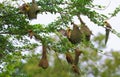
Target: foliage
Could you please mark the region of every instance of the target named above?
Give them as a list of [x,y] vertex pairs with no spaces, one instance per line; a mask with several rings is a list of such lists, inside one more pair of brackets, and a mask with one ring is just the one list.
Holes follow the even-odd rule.
[[[38,0],[36,3],[40,6],[40,10],[39,14],[47,13],[46,14],[46,15],[50,13],[54,15],[59,14],[59,15],[54,22],[49,23],[48,25],[36,24],[32,25],[30,24],[30,20],[28,18],[25,14],[21,14],[18,12],[20,12],[19,8],[11,4],[18,1],[14,0],[11,0],[10,2],[4,2],[0,3],[0,60],[1,66],[0,73],[0,77],[40,77],[38,76],[45,77],[73,77],[77,75],[73,73],[71,69],[72,68],[69,64],[68,65],[64,59],[65,57],[61,59],[60,59],[51,53],[57,54],[55,53],[58,53],[63,55],[67,52],[70,51],[74,57],[74,49],[77,47],[81,49],[82,50],[82,54],[80,57],[80,63],[78,64],[80,69],[81,76],[90,77],[88,76],[93,75],[95,77],[100,77],[98,76],[105,77],[118,77],[120,76],[119,72],[120,66],[119,58],[120,60],[120,53],[118,52],[112,51],[106,54],[110,55],[111,56],[107,58],[102,61],[101,51],[99,51],[106,47],[105,46],[103,42],[105,37],[101,34],[99,34],[99,36],[94,37],[94,39],[89,42],[82,42],[79,44],[75,45],[70,42],[69,41],[65,36],[61,35],[58,31],[61,29],[65,29],[71,26],[70,23],[74,21],[74,17],[79,16],[77,15],[84,16],[85,16],[93,22],[99,26],[104,26],[104,20],[108,19],[108,17],[93,10],[94,7],[98,6],[99,9],[104,8],[103,6],[99,5],[94,5],[92,2],[95,0]],[[39,58],[41,58],[41,54],[35,54],[36,48],[42,45],[47,45],[49,52],[48,50],[49,59],[50,63],[54,63],[51,66],[45,70],[39,67],[38,68]],[[111,12],[111,17],[115,16],[120,12],[119,8],[118,6],[112,14]],[[115,34],[119,37],[120,37],[119,33],[117,33],[114,29],[110,31]],[[30,51],[26,55],[21,54],[26,51]],[[57,39],[52,37],[56,35],[59,39],[60,40],[55,40]],[[51,59],[55,59],[53,60],[55,61],[51,62]],[[95,41],[95,44],[91,43]]]

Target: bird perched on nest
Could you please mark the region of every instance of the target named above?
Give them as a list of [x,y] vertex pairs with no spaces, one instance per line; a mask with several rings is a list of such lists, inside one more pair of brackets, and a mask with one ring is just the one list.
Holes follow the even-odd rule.
[[88,28],[82,20],[80,16],[78,16],[79,19],[81,23],[80,29],[79,30],[79,26],[73,22],[70,23],[73,25],[73,29],[72,30],[69,28],[66,30],[60,30],[59,32],[64,35],[67,36],[68,40],[73,44],[76,44],[81,42],[82,41],[89,41],[92,34],[91,30]]
[[72,44],[74,44],[81,43],[79,42],[86,40],[84,41],[89,41],[90,39],[90,35],[91,37],[92,33],[88,27],[84,24],[81,24],[80,30],[77,24],[76,26],[76,24],[72,22],[73,26],[73,30],[72,30],[69,28],[67,29],[66,34],[67,37]]

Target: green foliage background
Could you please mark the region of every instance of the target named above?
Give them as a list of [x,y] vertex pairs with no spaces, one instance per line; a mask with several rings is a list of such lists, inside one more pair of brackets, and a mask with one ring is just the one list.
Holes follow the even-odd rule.
[[[93,22],[99,26],[104,26],[104,20],[108,19],[108,17],[102,14],[100,14],[91,8],[97,7],[100,9],[104,8],[103,6],[99,5],[94,5],[92,2],[95,0],[68,0],[70,1],[64,0],[38,0],[37,3],[39,7],[40,5],[40,10],[39,14],[47,13],[55,14],[59,14],[60,16],[55,20],[49,24],[47,25],[41,24],[37,24],[31,25],[29,19],[28,21],[28,17],[22,14],[19,14],[19,9],[10,3],[16,2],[18,0],[10,0],[12,1],[7,1],[0,3],[0,64],[2,65],[0,71],[0,77],[77,77],[71,70],[71,66],[66,62],[65,57],[64,57],[60,59],[54,54],[62,55],[69,50],[73,51],[73,48],[77,46],[76,45],[72,45],[68,40],[68,39],[63,37],[62,35],[58,33],[58,30],[62,28],[67,28],[74,17],[78,15],[82,15],[87,17]],[[82,43],[78,46],[83,52],[83,53],[80,57],[79,67],[80,67],[81,72],[80,76],[83,77],[89,77],[92,75],[95,77],[118,77],[120,76],[119,71],[120,73],[120,52],[116,51],[111,51],[105,54],[101,52],[104,47],[105,49],[104,40],[105,36],[101,34],[98,34],[100,35],[94,37],[91,41],[90,43]],[[39,60],[41,56],[41,53],[35,54],[35,48],[42,45],[40,44],[43,43],[43,42],[50,47],[51,51],[48,51],[49,63],[52,63],[50,67],[45,70],[41,68],[38,66]],[[37,43],[31,42],[31,39],[28,38],[28,31],[31,30],[35,32]],[[115,16],[119,13],[120,9],[120,6],[118,6],[113,13],[109,14],[113,17]],[[51,34],[57,34],[60,39],[61,40],[57,42],[49,35]],[[120,36],[119,32],[118,34],[114,29],[110,31],[115,34],[119,37],[120,37]],[[29,51],[29,54],[25,55],[21,53],[25,51]],[[96,42],[95,43],[98,47],[96,48],[92,42]],[[102,57],[107,56],[106,59]],[[53,63],[51,59],[55,59],[53,61]],[[74,55],[74,52],[70,52],[73,53]],[[25,63],[23,61],[24,59]]]

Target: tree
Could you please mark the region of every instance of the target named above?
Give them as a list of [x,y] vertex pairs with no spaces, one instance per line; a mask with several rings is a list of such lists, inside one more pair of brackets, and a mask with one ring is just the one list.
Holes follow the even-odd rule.
[[[110,18],[105,15],[101,14],[93,10],[96,6],[100,9],[104,8],[103,6],[99,5],[95,5],[93,4],[93,0],[69,0],[71,1],[62,0],[56,1],[58,0],[42,0],[36,1],[35,7],[34,5],[34,1],[29,3],[24,2],[25,5],[28,5],[28,7],[25,6],[25,9],[21,8],[17,2],[16,0],[12,0],[9,2],[4,2],[0,3],[0,57],[0,61],[2,66],[0,71],[0,76],[5,77],[24,77],[22,76],[28,77],[51,76],[49,77],[63,76],[67,77],[78,76],[90,76],[92,75],[96,77],[98,76],[107,77],[118,77],[120,76],[119,71],[120,64],[119,59],[120,52],[112,52],[108,53],[110,56],[110,58],[104,60],[105,63],[101,63],[102,56],[98,54],[101,53],[101,49],[105,47],[104,42],[105,36],[101,34],[99,34],[99,36],[94,37],[94,40],[90,39],[90,35],[93,33],[88,29],[89,25],[86,25],[84,19],[83,21],[82,16],[86,16],[86,17],[99,26],[104,27],[102,28],[108,29],[119,37],[119,33],[117,33],[114,29],[108,28],[104,25],[104,21]],[[36,19],[37,14],[42,14],[44,13],[49,14],[47,13],[55,14],[53,15],[59,14],[59,17],[53,22],[47,25],[37,24],[31,25],[30,22],[32,19]],[[75,60],[70,64],[67,64],[65,59],[64,61],[65,56],[61,59],[59,58],[59,54],[61,54],[65,55],[66,53],[70,53],[73,58],[73,60],[75,56]],[[42,46],[44,50],[43,50],[42,54],[35,54],[35,50],[38,46]],[[52,65],[47,68],[46,63],[46,61],[50,61],[48,62],[51,63],[51,56],[55,59]],[[120,11],[119,7],[117,7],[114,12],[110,14],[112,18],[113,17]],[[80,25],[75,24],[73,18],[75,17],[79,17],[76,19],[80,21]],[[41,55],[43,59],[43,54],[45,59],[46,60],[40,61],[43,63],[39,65],[39,64],[40,59]],[[29,54],[25,55],[23,55],[24,50],[29,52]],[[98,48],[94,47],[93,40],[98,46]],[[51,37],[55,35],[59,38],[59,40],[55,40],[57,39],[53,37]],[[76,58],[75,54],[78,50],[79,54]],[[80,36],[80,41],[78,38],[76,34],[82,34],[78,36]],[[10,3],[15,3],[19,7],[17,7]],[[73,26],[73,30],[69,29],[70,26]],[[48,69],[45,70],[41,68],[42,66]],[[41,7],[39,9],[36,5],[36,4]],[[78,28],[78,32],[74,33]],[[30,41],[34,39],[36,42]],[[75,71],[79,69],[79,73]],[[52,55],[53,52],[56,56]],[[33,12],[35,16],[30,16],[33,15]],[[32,5],[32,9],[31,11],[31,7]],[[77,38],[72,38],[75,37]],[[75,40],[77,39],[78,41]],[[23,62],[25,61],[26,63]]]

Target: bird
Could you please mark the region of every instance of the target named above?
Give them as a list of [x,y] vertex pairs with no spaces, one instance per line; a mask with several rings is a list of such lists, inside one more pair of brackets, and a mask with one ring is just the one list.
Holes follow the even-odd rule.
[[66,52],[68,53],[65,53],[67,62],[70,64],[73,64],[74,61],[72,56],[71,56],[70,52]]
[[46,51],[46,46],[43,46],[42,58],[40,59],[39,66],[43,68],[44,69],[48,68],[49,64],[47,58],[47,53],[46,55],[47,49]]
[[31,30],[28,31],[29,34],[28,35],[30,38],[31,40],[34,35],[34,32]]
[[106,21],[104,21],[106,33],[105,38],[105,45],[106,45],[109,37],[110,29],[112,29],[111,25]]
[[23,4],[19,7],[20,11],[19,13],[21,14],[25,14],[26,15],[30,9],[30,8],[29,4],[25,3]]
[[61,30],[59,31],[62,35],[67,36],[68,40],[73,44],[77,44],[84,41],[85,40],[86,41],[90,41],[90,38],[92,34],[92,32],[86,25],[82,23],[80,28],[79,30],[79,26],[73,22],[70,23],[73,25],[73,29],[70,29],[68,26],[67,30]]

